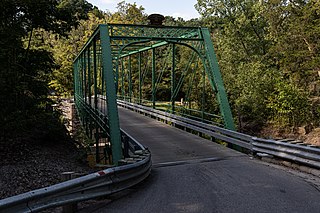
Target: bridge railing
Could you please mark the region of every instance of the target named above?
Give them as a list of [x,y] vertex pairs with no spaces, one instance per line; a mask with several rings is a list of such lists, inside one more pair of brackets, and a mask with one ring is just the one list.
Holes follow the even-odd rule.
[[147,177],[150,173],[152,164],[151,161],[151,153],[147,150],[126,132],[122,131],[122,136],[128,145],[128,150],[134,155],[130,161],[122,160],[121,161],[124,165],[103,170],[84,176],[57,184],[47,187],[28,192],[11,197],[0,200],[0,212],[12,213],[27,212],[37,212],[46,209],[74,203],[98,197],[112,194],[128,188],[139,183]]
[[292,144],[280,141],[263,139],[219,127],[194,120],[151,108],[137,104],[118,100],[118,106],[126,108],[154,118],[163,120],[168,123],[181,127],[185,130],[192,130],[204,134],[231,144],[237,145],[254,154],[257,153],[263,153],[296,162],[305,165],[320,169],[320,148],[297,144]]
[[319,169],[320,167],[320,149],[315,147],[311,147],[305,144],[293,144],[285,142],[278,141],[258,138],[253,137],[253,151],[255,152],[266,153],[275,156],[293,161],[299,162],[299,163],[314,167]]
[[[183,104],[175,104],[174,108],[178,110],[173,112],[172,109],[172,103],[170,102],[163,102],[159,101],[155,103],[155,109],[159,109],[161,111],[165,111],[171,113],[180,115],[184,117],[189,118],[193,120],[197,120],[203,123],[214,124],[212,125],[223,127],[223,125],[222,120],[223,120],[222,116],[210,113],[200,110],[193,109],[183,106]],[[136,103],[140,105],[148,107],[152,107],[152,101],[150,100],[144,99],[140,99],[135,97],[123,96],[117,96],[118,100],[122,100],[127,102]],[[102,97],[101,95],[100,98]]]
[[252,148],[252,137],[238,132],[226,129],[216,126],[191,119],[176,115],[166,112],[137,104],[118,100],[118,106],[130,109],[141,113],[147,115],[170,122],[175,125],[178,125],[182,127],[186,130],[193,130],[226,142],[234,144],[249,150],[253,149]]

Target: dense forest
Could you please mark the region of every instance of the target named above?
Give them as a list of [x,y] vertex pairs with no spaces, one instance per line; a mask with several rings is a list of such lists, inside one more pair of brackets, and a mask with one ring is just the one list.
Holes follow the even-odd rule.
[[320,118],[320,2],[316,0],[250,0],[246,1],[232,0],[198,0],[196,7],[202,17],[203,25],[210,27],[219,57],[219,61],[234,112],[239,118],[240,122],[243,121],[251,127],[263,127],[286,128],[292,131],[299,126],[308,126],[307,131],[319,126]]
[[[218,57],[229,99],[238,128],[251,134],[257,134],[264,128],[283,128],[289,131],[301,126],[307,126],[311,129],[319,127],[320,121],[320,2],[316,0],[199,0],[195,6],[202,18],[185,21],[181,18],[166,17],[164,25],[193,26],[202,26],[210,29]],[[104,12],[84,0],[1,0],[0,5],[1,12],[0,41],[0,96],[1,138],[7,138],[18,133],[38,130],[52,136],[52,131],[60,131],[52,122],[58,118],[50,108],[53,102],[51,96],[72,96],[73,90],[72,61],[98,24],[103,23],[147,24],[147,16],[142,5],[119,2],[116,13]]]

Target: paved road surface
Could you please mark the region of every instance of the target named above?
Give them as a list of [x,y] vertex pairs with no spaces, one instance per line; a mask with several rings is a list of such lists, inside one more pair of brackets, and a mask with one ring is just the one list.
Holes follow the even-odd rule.
[[153,169],[150,177],[143,183],[125,192],[121,195],[111,197],[111,202],[99,204],[84,211],[100,213],[104,212],[115,213],[131,212],[154,213],[160,212],[169,213],[178,212],[221,213],[264,212],[279,213],[283,212],[292,213],[320,213],[320,191],[311,184],[296,176],[285,171],[268,166],[251,159],[248,156],[226,148],[209,141],[125,109],[120,108],[119,111],[122,128],[151,150],[153,163]]

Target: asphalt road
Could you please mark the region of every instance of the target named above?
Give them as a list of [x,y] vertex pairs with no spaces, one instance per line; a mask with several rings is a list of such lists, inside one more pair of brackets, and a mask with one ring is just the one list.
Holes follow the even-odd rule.
[[221,146],[209,141],[136,113],[119,108],[121,127],[139,141],[150,149],[152,154],[153,166],[152,172],[149,178],[137,186],[118,195],[111,196],[109,202],[103,202],[93,207],[84,209],[85,212],[109,212],[152,213],[163,212],[168,213],[175,212],[224,213],[241,212],[304,213],[320,213],[320,191],[313,185],[299,177],[285,171],[260,163],[246,155]]

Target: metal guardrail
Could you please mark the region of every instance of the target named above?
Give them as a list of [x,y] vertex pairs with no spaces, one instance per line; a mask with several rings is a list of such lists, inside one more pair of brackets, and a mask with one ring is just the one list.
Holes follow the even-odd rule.
[[252,148],[252,138],[251,136],[234,131],[226,129],[216,126],[204,123],[194,120],[176,115],[170,113],[140,105],[119,100],[118,101],[118,106],[126,108],[161,119],[165,120],[168,122],[174,123],[175,125],[179,125],[185,128],[194,130],[207,135],[239,146],[251,150]]
[[320,150],[319,148],[311,147],[304,145],[296,144],[292,144],[284,142],[272,140],[270,140],[258,138],[253,137],[253,151],[256,152],[265,153],[282,158],[288,159],[294,161],[313,167],[320,169]]
[[[124,149],[129,158],[122,160],[121,164],[127,164],[122,166],[111,168],[54,185],[0,200],[0,212],[16,213],[17,212],[36,212],[50,208],[78,202],[98,197],[112,194],[128,188],[142,181],[150,174],[151,168],[151,154],[140,144],[128,134],[121,129],[121,133]],[[144,114],[149,116],[167,121],[180,126],[186,129],[190,129],[239,146],[249,150],[255,153],[259,152],[268,154],[293,161],[319,169],[320,169],[320,149],[318,148],[272,140],[262,139],[258,138],[194,120],[158,110],[136,104],[118,100],[118,105]]]
[[219,127],[176,115],[137,104],[118,100],[118,106],[120,106],[155,118],[164,120],[180,126],[186,129],[187,128],[207,135],[235,145],[239,146],[248,150],[255,154],[256,153],[264,153],[281,158],[296,162],[305,165],[320,169],[320,150],[319,148],[298,144],[292,144],[280,141],[263,139],[244,134]]
[[11,197],[0,200],[0,212],[12,213],[27,212],[37,212],[46,209],[74,203],[98,197],[112,194],[128,188],[139,183],[147,177],[150,173],[152,164],[150,152],[146,149],[129,135],[123,131],[122,135],[129,145],[129,149],[133,155],[129,160],[123,160],[121,163],[125,165],[106,169],[84,176],[64,182],[47,187],[28,192]]

